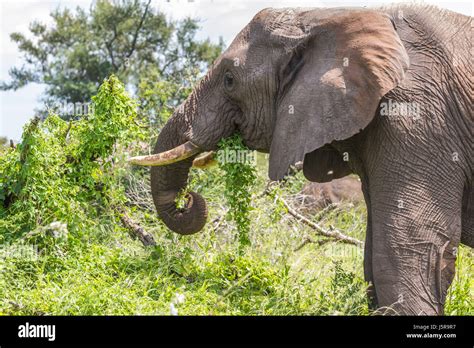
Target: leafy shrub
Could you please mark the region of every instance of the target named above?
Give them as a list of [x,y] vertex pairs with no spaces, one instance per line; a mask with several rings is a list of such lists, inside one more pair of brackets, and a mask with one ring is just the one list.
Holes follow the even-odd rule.
[[112,174],[115,160],[114,151],[116,146],[124,146],[142,135],[136,121],[136,103],[126,95],[124,87],[113,75],[101,85],[97,96],[93,97],[94,112],[79,121],[66,122],[56,115],[49,115],[43,123],[37,117],[25,126],[21,143],[14,149],[10,149],[4,156],[0,157],[0,236],[6,238],[33,230],[40,225],[46,225],[56,221],[63,221],[71,227],[71,231],[81,231],[89,219],[94,218],[94,212],[125,200],[123,194],[116,184],[116,176]]
[[356,315],[367,314],[368,305],[365,290],[365,282],[355,274],[344,269],[341,261],[334,261],[333,263],[334,267],[329,289],[320,293],[319,304],[320,309],[323,313],[331,315],[337,314]]

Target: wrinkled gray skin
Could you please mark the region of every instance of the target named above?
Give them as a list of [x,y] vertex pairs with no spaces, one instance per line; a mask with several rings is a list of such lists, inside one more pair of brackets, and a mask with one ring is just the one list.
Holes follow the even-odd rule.
[[[472,188],[473,168],[472,66],[469,60],[471,18],[433,7],[402,7],[383,9],[267,9],[260,12],[239,34],[184,103],[184,112],[174,114],[159,136],[154,152],[162,152],[190,140],[204,150],[214,150],[219,140],[239,130],[249,148],[270,153],[269,178],[277,181],[287,174],[290,165],[304,159],[304,174],[311,181],[326,182],[353,172],[361,178],[368,214],[364,267],[366,280],[372,284],[369,295],[375,308],[392,307],[388,313],[427,315],[442,314],[447,290],[453,279],[457,246],[462,242],[472,247],[474,243],[474,192]],[[205,202],[195,193],[187,209],[175,210],[174,201],[175,194],[184,187],[193,158],[169,166],[151,168],[152,194],[159,214],[171,229],[182,234],[198,232],[205,225]],[[386,116],[380,114],[381,106],[389,101],[401,103],[407,102],[418,106],[418,115]]]

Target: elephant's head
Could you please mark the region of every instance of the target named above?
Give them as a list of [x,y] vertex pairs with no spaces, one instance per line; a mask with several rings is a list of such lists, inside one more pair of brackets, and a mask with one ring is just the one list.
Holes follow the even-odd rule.
[[382,96],[392,89],[402,80],[408,61],[406,52],[389,17],[381,13],[367,10],[313,9],[309,10],[265,9],[257,14],[249,24],[239,33],[230,46],[217,60],[203,79],[163,128],[155,148],[156,155],[134,158],[133,163],[153,166],[151,173],[152,194],[159,215],[170,229],[181,234],[190,234],[199,231],[205,224],[207,213],[205,201],[196,193],[189,193],[187,208],[177,209],[175,203],[176,194],[185,187],[190,167],[198,153],[215,149],[219,140],[238,131],[250,148],[270,153],[269,177],[273,180],[280,180],[292,164],[304,160],[304,173],[310,179],[322,181],[328,180],[327,173],[331,170],[333,177],[345,175],[347,168],[332,156],[330,150],[317,153],[326,144],[351,137],[367,126],[373,117]]

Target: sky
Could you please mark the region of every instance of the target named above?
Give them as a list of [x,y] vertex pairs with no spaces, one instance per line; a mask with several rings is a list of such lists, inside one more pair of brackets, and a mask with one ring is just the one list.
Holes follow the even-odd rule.
[[[209,38],[216,43],[221,35],[228,45],[235,36],[252,18],[260,10],[267,7],[303,7],[376,6],[402,1],[378,0],[338,0],[334,1],[302,0],[186,0],[152,0],[152,6],[158,8],[168,16],[176,20],[189,16],[201,19],[201,29],[197,36],[198,39]],[[0,81],[10,81],[8,72],[12,67],[23,65],[23,59],[16,45],[9,38],[10,33],[17,32],[28,34],[29,23],[35,20],[47,24],[52,23],[49,13],[58,7],[74,9],[78,6],[89,9],[93,0],[0,0]],[[17,141],[20,139],[23,125],[34,116],[34,109],[41,107],[40,97],[45,87],[39,84],[30,84],[16,91],[0,92],[0,136],[6,136]],[[432,4],[471,16],[473,12],[472,1],[468,0],[427,0],[416,2]]]

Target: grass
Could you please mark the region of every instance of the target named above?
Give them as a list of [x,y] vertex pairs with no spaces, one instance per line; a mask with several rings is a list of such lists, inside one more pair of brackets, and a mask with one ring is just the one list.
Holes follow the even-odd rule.
[[[313,230],[288,215],[273,196],[263,195],[266,182],[266,168],[264,159],[259,156],[257,187],[252,196],[251,224],[249,235],[252,244],[242,253],[238,253],[238,232],[232,222],[227,218],[222,173],[218,167],[206,172],[199,170],[193,171],[192,188],[202,193],[207,200],[210,212],[208,224],[202,232],[193,236],[181,237],[167,230],[156,217],[146,183],[148,175],[142,177],[143,170],[120,170],[123,184],[127,186],[130,200],[135,206],[130,211],[131,217],[153,235],[157,243],[156,247],[144,248],[138,240],[132,240],[112,210],[105,209],[93,223],[91,228],[78,235],[62,230],[66,238],[57,237],[58,226],[40,229],[31,237],[41,256],[36,259],[25,257],[0,257],[0,315],[169,315],[172,311],[182,315],[368,315],[362,266],[363,254],[361,249],[351,245],[331,242],[320,245],[311,242],[295,252],[307,235],[318,241]],[[472,249],[460,247],[456,278],[450,289],[446,305],[446,315],[474,315],[472,295],[473,288]],[[349,235],[363,240],[366,221],[364,203],[354,206],[345,204],[323,216],[318,222],[324,226],[333,225]],[[277,192],[297,207],[297,195],[305,181],[299,173]],[[32,245],[23,238],[15,241],[10,246],[25,247]]]

